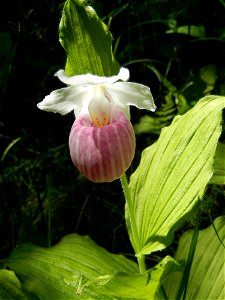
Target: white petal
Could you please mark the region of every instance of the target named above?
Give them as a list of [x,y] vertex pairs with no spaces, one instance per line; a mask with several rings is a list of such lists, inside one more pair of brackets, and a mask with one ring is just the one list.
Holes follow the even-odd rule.
[[115,82],[117,83],[106,85],[106,89],[110,96],[116,104],[121,105],[131,105],[135,106],[140,109],[146,109],[151,111],[155,111],[156,107],[149,87],[146,86],[141,84],[128,82]]
[[119,80],[127,81],[129,78],[129,70],[125,68],[121,68],[119,73],[117,75],[109,77],[99,76],[91,74],[86,74],[71,76],[67,76],[64,71],[65,70],[60,70],[54,75],[56,76],[64,83],[68,85],[78,86],[95,85],[106,83],[113,83]]
[[93,91],[92,87],[91,89],[86,87],[75,87],[71,86],[53,91],[50,95],[46,96],[43,101],[37,104],[37,107],[42,110],[57,113],[64,115],[68,113],[74,109],[75,113],[76,117],[85,106],[88,107],[88,104],[92,97]]

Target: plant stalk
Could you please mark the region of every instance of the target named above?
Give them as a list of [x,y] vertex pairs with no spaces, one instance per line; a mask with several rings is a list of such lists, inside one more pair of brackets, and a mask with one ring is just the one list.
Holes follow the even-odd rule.
[[[127,206],[129,213],[130,222],[132,239],[133,243],[133,246],[136,254],[139,253],[140,253],[141,247],[140,239],[139,236],[135,217],[135,213],[132,200],[131,197],[127,179],[125,174],[123,174],[120,178],[121,183],[123,190]],[[138,263],[139,265],[139,269],[140,273],[144,273],[146,270],[145,260],[145,256],[143,255],[139,256],[137,256]]]

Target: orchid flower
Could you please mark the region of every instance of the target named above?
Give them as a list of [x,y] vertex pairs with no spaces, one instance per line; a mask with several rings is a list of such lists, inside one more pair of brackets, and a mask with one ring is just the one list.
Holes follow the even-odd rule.
[[75,113],[75,120],[70,132],[69,141],[70,156],[74,164],[83,175],[94,182],[110,182],[120,177],[129,167],[133,159],[135,151],[135,136],[133,128],[130,122],[130,117],[129,106],[133,105],[141,109],[146,109],[152,111],[156,109],[149,87],[137,83],[127,82],[129,78],[129,70],[125,68],[121,68],[118,74],[110,77],[98,76],[90,74],[67,76],[63,70],[59,70],[55,75],[64,83],[69,86],[54,91],[44,98],[44,100],[37,105],[39,109],[47,111],[56,112],[64,115],[72,111]]

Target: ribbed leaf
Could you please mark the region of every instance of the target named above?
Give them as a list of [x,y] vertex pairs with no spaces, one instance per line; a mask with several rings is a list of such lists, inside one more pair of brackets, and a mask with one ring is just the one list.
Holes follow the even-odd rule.
[[[182,116],[177,116],[169,127],[163,129],[157,142],[153,145],[143,151],[140,165],[131,177],[130,186],[131,195],[136,216],[137,229],[140,239],[140,254],[146,254],[163,249],[171,243],[173,239],[173,234],[188,217],[204,193],[204,189],[213,174],[213,165],[215,152],[217,144],[221,131],[221,122],[222,116],[221,112],[225,105],[225,98],[218,96],[207,96],[200,100],[195,107]],[[129,222],[129,213],[126,209],[126,219],[131,240],[134,246],[135,244]]]
[[120,255],[111,254],[97,245],[87,237],[83,237],[75,234],[71,234],[63,238],[59,244],[50,248],[43,248],[30,244],[26,244],[15,249],[7,261],[8,265],[12,268],[20,279],[23,287],[26,291],[35,293],[39,297],[46,300],[53,299],[92,299],[153,299],[156,292],[163,282],[165,278],[170,272],[180,270],[180,265],[174,260],[167,256],[155,267],[144,274],[140,275],[137,264]]
[[219,142],[216,150],[215,161],[214,173],[210,181],[210,183],[215,184],[224,185],[225,183],[225,144],[220,143]]
[[64,7],[59,28],[59,38],[62,45],[66,51],[67,57],[66,67],[65,68],[67,75],[83,74],[90,73],[102,76],[110,76],[118,73],[119,67],[118,63],[116,62],[112,53],[112,37],[107,27],[98,17],[96,13],[91,6],[86,5],[84,0],[67,0]]
[[[216,218],[214,223],[217,233],[215,233],[215,229],[212,225],[206,229],[200,231],[197,245],[189,277],[185,299],[194,299],[199,300],[208,299],[213,300],[220,299],[224,299],[225,295],[225,285],[224,272],[225,268],[224,247],[219,239],[217,235],[218,234],[221,240],[225,243],[225,216]],[[185,260],[187,259],[190,242],[192,237],[193,231],[189,230],[182,235],[180,239],[177,251],[175,255],[177,260]],[[175,299],[180,282],[182,277],[182,273],[176,272],[168,276],[165,285],[165,289],[169,299]]]
[[[0,270],[0,299],[5,300],[5,299],[16,300],[22,299],[24,300],[28,299],[24,293],[22,290],[20,282],[16,276],[15,275],[13,271],[5,270]],[[31,296],[29,299],[32,299]]]

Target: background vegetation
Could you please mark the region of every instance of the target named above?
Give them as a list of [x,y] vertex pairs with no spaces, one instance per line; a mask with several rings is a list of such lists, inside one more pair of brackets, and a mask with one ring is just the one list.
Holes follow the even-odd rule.
[[[58,26],[64,1],[35,0],[31,1],[20,0],[7,2],[5,11],[1,10],[0,47],[0,203],[0,258],[6,258],[18,243],[31,241],[39,245],[48,246],[57,242],[66,234],[76,232],[80,234],[88,234],[98,244],[115,253],[121,252],[129,255],[133,253],[125,227],[124,214],[124,201],[119,181],[108,184],[95,184],[82,177],[72,164],[67,145],[70,128],[74,119],[73,113],[63,117],[37,110],[36,104],[54,89],[63,86],[53,76],[56,71],[65,65],[65,53],[58,41]],[[119,63],[130,68],[131,80],[150,86],[158,109],[155,114],[132,109],[131,114],[137,135],[137,152],[128,175],[135,169],[139,162],[141,151],[157,139],[161,129],[170,124],[175,115],[182,114],[193,106],[199,98],[207,94],[225,95],[225,3],[221,0],[194,1],[152,0],[139,1],[111,0],[104,1],[97,0],[89,2],[109,27],[114,39],[113,50]],[[197,221],[202,229],[209,225],[212,218],[225,213],[224,206],[224,190],[222,186],[209,185],[206,191],[204,204],[194,219],[184,226],[190,228]],[[176,238],[174,244],[165,251],[173,252],[176,246]],[[221,142],[225,141],[223,132]]]

